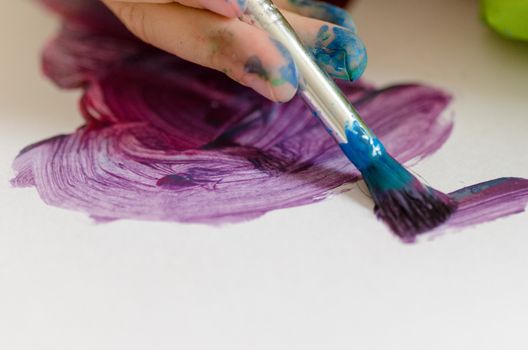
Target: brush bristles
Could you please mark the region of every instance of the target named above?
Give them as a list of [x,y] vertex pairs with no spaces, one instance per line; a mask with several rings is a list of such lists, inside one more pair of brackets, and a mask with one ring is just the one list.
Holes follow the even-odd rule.
[[385,155],[382,161],[374,163],[362,172],[364,180],[367,184],[375,202],[375,212],[379,219],[383,220],[403,241],[413,242],[418,234],[431,230],[445,222],[457,208],[457,203],[447,195],[423,184],[389,155]]
[[417,235],[431,230],[444,223],[456,209],[456,203],[445,194],[434,189],[424,186],[422,189],[410,187],[399,191],[389,191],[377,194],[374,198],[376,205],[374,210],[378,218],[386,222],[393,231],[405,242],[413,242]]

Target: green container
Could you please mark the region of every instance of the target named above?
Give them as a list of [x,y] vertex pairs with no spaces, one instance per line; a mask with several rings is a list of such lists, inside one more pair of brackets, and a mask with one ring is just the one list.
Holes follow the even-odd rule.
[[485,20],[489,26],[501,34],[510,38],[524,40],[528,41],[528,0],[482,0],[482,13]]

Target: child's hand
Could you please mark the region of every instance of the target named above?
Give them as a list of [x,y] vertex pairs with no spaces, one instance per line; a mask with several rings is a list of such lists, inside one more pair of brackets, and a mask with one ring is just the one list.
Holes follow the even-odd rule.
[[[144,41],[192,62],[224,72],[233,79],[275,101],[287,101],[293,97],[298,87],[298,78],[296,69],[288,52],[271,40],[265,32],[238,19],[244,10],[246,0],[130,0],[126,1],[110,0],[102,0],[132,32]],[[354,25],[350,16],[347,12],[339,8],[322,2],[310,0],[275,0],[275,4],[282,8],[284,14],[295,29],[303,41],[312,51],[322,67],[335,77],[355,81],[363,72],[367,59],[364,45],[356,35]]]

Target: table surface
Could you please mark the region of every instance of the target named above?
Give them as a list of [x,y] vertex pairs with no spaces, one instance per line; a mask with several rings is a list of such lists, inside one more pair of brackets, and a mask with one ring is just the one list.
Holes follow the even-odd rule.
[[[217,228],[209,226],[127,221],[96,225],[84,215],[44,205],[34,189],[12,189],[7,181],[13,176],[10,164],[22,146],[55,134],[70,132],[82,122],[76,108],[78,92],[60,92],[39,74],[38,51],[55,29],[57,23],[29,1],[9,1],[0,10],[0,41],[3,46],[0,58],[0,290],[0,349],[29,349],[189,349],[429,349],[526,349],[528,316],[528,213],[517,215],[409,246],[401,244],[370,214],[370,208],[358,188],[318,204],[274,212],[251,222]],[[528,117],[528,45],[501,39],[479,22],[476,0],[403,0],[399,1],[362,0],[352,9],[371,56],[366,78],[380,84],[413,81],[430,83],[452,92],[455,97],[456,126],[452,136],[442,150],[413,168],[437,187],[449,191],[474,183],[503,176],[528,177]],[[364,218],[351,228],[350,216]]]

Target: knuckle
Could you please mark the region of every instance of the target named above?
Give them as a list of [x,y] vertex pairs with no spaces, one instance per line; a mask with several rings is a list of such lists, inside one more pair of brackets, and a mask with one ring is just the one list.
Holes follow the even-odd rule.
[[224,69],[227,67],[232,67],[240,60],[235,39],[234,38],[234,34],[227,28],[221,28],[210,35],[208,39],[210,43],[210,49],[206,60],[209,66],[215,69],[220,70]]
[[141,4],[133,3],[120,3],[116,10],[116,14],[131,32],[138,37],[145,41],[149,42],[149,33],[147,25],[147,17],[144,9]]

